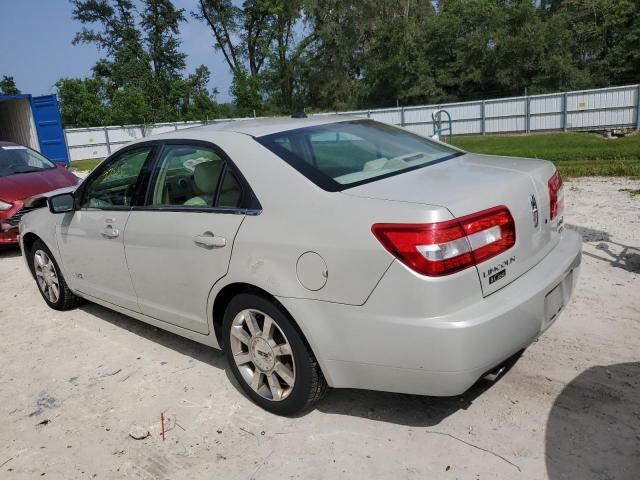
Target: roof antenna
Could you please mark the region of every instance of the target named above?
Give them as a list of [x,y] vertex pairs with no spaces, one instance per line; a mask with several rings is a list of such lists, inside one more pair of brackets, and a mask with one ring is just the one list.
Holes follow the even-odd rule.
[[294,112],[291,116],[291,118],[298,119],[303,118],[307,118],[307,116],[305,112],[304,111],[302,112]]

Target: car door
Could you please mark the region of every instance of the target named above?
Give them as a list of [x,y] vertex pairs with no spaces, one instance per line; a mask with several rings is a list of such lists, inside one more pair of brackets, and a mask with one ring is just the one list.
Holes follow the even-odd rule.
[[80,292],[134,311],[140,311],[126,261],[124,247],[124,233],[131,211],[131,207],[139,189],[144,164],[150,159],[154,149],[153,145],[128,149],[101,164],[79,189],[76,209],[63,219],[56,232],[64,266],[70,277],[70,284]]
[[182,144],[165,144],[155,163],[144,206],[134,208],[128,222],[125,237],[125,249],[129,268],[142,313],[163,321],[200,333],[208,333],[207,299],[212,286],[227,273],[233,241],[247,211],[243,207],[247,192],[237,171],[233,168],[223,152],[213,145],[194,142]]

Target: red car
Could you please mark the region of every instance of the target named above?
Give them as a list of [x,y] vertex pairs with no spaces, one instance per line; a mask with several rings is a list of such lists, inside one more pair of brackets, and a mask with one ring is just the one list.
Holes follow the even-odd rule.
[[43,193],[57,189],[76,185],[79,179],[62,164],[55,164],[39,153],[29,148],[12,143],[0,141],[0,245],[7,244],[14,244],[18,242],[18,222],[26,210],[22,208],[24,200],[34,195]]

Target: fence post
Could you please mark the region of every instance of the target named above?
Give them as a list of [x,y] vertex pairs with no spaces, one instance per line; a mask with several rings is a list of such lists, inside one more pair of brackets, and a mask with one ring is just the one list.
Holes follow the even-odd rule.
[[486,130],[485,121],[486,120],[485,113],[485,100],[482,100],[481,105],[481,134],[484,136],[486,134]]
[[107,150],[108,155],[112,154],[111,153],[111,148],[108,130],[107,126],[104,126],[103,128],[104,132]]
[[637,88],[636,109],[636,130],[640,132],[640,84],[638,84]]
[[70,166],[71,164],[71,156],[69,147],[68,142],[67,132],[66,129],[63,129],[63,133],[65,145],[65,147],[67,154],[68,162],[67,166]]
[[567,122],[568,118],[568,97],[567,92],[563,92],[563,118],[562,123],[563,131],[567,132],[568,126]]
[[404,127],[405,125],[405,113],[404,106],[402,106],[400,110],[401,126]]
[[369,110],[371,109],[367,110],[367,118],[370,118],[371,116],[371,110]]
[[177,122],[175,122],[173,124],[174,126],[174,130],[177,131],[178,129],[178,127]]
[[142,136],[143,138],[146,137],[146,127],[143,123],[143,125],[140,125],[141,131]]
[[525,123],[526,133],[530,133],[530,97],[526,96],[525,106],[526,114]]

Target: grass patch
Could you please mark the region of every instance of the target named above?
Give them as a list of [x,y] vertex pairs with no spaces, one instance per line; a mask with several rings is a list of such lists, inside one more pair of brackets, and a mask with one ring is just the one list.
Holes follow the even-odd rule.
[[82,160],[72,161],[70,164],[70,168],[79,171],[91,171],[103,160],[99,159],[88,159],[86,160]]
[[547,134],[508,136],[475,136],[453,137],[453,144],[468,151],[477,153],[546,159],[554,162],[562,175],[566,177],[589,176],[640,176],[640,135],[636,134],[616,139],[606,139],[598,134],[580,133],[551,133]]

